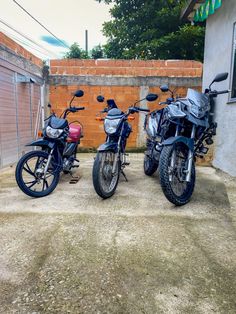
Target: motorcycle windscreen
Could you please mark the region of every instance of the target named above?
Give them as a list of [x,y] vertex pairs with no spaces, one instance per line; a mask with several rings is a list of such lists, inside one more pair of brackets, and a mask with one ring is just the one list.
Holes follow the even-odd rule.
[[189,112],[199,119],[204,117],[205,114],[210,110],[210,106],[209,97],[205,94],[199,92],[192,89],[188,89],[187,96],[187,97],[189,104]]

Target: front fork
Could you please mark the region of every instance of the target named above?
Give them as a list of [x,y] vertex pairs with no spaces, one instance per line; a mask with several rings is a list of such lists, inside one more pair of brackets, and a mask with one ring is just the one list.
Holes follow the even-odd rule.
[[[186,182],[190,182],[191,180],[191,175],[193,162],[194,152],[192,149],[189,149],[188,154],[187,168],[186,175]],[[193,125],[191,135],[191,139],[193,139],[194,141],[196,131],[196,127],[197,126]]]
[[51,161],[52,159],[53,154],[54,150],[54,148],[52,148],[49,154],[49,155],[46,165],[44,169],[44,179],[45,177],[47,172]]
[[114,176],[116,174],[117,164],[119,160],[119,155],[120,155],[118,151],[117,153],[115,153],[113,166],[112,169],[112,176]]
[[121,144],[122,136],[124,128],[124,123],[123,123],[120,134],[118,142],[118,146],[117,144],[118,148],[117,153],[115,153],[115,157],[112,169],[112,175],[114,176],[116,174],[117,164],[120,158]]
[[[169,175],[169,181],[172,182],[173,180],[173,171],[175,166],[176,160],[176,152],[174,148],[171,158],[170,166]],[[176,138],[179,134],[179,127],[177,126],[175,134],[175,136]]]

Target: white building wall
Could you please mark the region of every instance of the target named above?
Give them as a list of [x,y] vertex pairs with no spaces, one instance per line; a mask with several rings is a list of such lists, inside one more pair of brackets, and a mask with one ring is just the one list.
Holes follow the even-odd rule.
[[[207,22],[205,44],[204,68],[203,81],[203,88],[207,87],[213,79],[215,75],[221,72],[229,72],[229,76],[228,80],[223,82],[214,84],[213,88],[220,90],[231,89],[231,74],[234,27],[234,23],[236,23],[236,0],[222,0],[222,7],[213,15],[208,18]],[[218,124],[217,134],[216,138],[215,155],[213,162],[214,166],[236,177],[236,101],[233,103],[229,103],[230,96],[226,95],[220,95],[217,99],[215,109],[215,120]]]

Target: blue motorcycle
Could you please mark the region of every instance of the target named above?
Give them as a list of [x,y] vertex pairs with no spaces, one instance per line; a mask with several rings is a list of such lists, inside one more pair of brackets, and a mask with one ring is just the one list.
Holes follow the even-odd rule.
[[[98,148],[93,167],[93,184],[96,192],[101,198],[105,199],[110,197],[115,193],[119,179],[121,173],[127,181],[124,171],[125,166],[129,164],[126,160],[126,152],[125,152],[127,140],[132,130],[131,126],[128,122],[128,120],[132,120],[132,114],[140,112],[149,112],[149,109],[140,108],[136,106],[141,100],[154,101],[159,97],[155,94],[149,94],[143,99],[138,101],[125,112],[122,112],[117,106],[114,100],[112,99],[107,100],[107,107],[102,112],[107,113],[106,117],[100,119],[104,121],[104,129],[106,133],[106,142]],[[96,99],[100,102],[104,102],[104,97],[99,95]]]

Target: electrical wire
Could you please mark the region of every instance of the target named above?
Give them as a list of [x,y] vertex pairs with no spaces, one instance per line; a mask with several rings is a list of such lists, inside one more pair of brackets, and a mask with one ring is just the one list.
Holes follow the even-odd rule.
[[37,46],[45,52],[47,52],[47,54],[43,53],[45,55],[49,55],[55,58],[56,57],[57,59],[57,55],[53,52],[47,49],[38,43],[33,40],[33,39],[28,36],[17,30],[12,26],[6,22],[1,19],[0,18],[0,23],[4,24],[6,26],[11,29],[11,30],[15,32],[35,45]]
[[39,21],[31,14],[22,6],[15,0],[12,1],[17,5],[28,15],[36,22],[42,27],[49,33],[59,42],[66,48],[69,48],[69,46],[67,45],[55,35],[47,28]]
[[47,57],[48,59],[49,55],[49,54],[39,50],[39,49],[36,48],[32,45],[23,40],[16,36],[10,33],[4,29],[0,27],[0,31],[4,32],[9,38],[11,38],[18,43],[22,45],[24,45],[28,47],[35,52],[32,52],[37,56],[41,58]]

